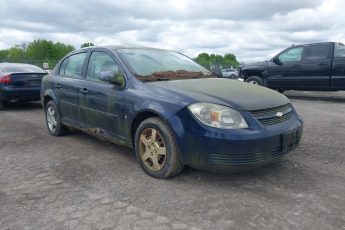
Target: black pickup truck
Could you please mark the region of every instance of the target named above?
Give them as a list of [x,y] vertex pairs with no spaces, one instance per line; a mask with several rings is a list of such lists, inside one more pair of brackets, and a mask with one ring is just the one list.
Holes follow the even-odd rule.
[[282,92],[285,90],[320,90],[330,91],[345,90],[345,47],[342,43],[328,42],[323,43],[318,43],[299,45],[294,45],[282,51],[269,61],[250,64],[240,67],[239,79],[250,83],[265,86]]

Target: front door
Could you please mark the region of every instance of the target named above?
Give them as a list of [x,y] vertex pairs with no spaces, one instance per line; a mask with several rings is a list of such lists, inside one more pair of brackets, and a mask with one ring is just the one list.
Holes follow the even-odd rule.
[[80,98],[80,116],[83,123],[84,127],[90,131],[101,135],[114,137],[118,139],[122,139],[124,126],[124,103],[125,95],[124,84],[118,85],[108,82],[101,81],[100,77],[103,73],[108,72],[114,73],[114,77],[122,78],[124,83],[126,82],[118,63],[115,59],[112,54],[105,51],[93,51],[90,57],[87,69],[86,77],[84,81],[83,85],[80,89],[83,95]]
[[302,71],[302,64],[305,51],[305,47],[300,46],[298,47],[293,47],[285,51],[278,56],[275,61],[271,61],[268,66],[268,74],[267,81],[268,87],[272,88],[283,89],[294,89],[299,87],[301,83],[300,81],[303,74]]

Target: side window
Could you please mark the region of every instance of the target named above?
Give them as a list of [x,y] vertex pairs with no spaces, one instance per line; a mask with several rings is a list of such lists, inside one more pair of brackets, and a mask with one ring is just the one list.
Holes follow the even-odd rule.
[[340,57],[344,58],[345,56],[345,46],[340,44],[336,44],[335,46],[334,57]]
[[279,55],[279,60],[284,63],[285,62],[300,62],[301,60],[304,48],[302,47],[295,47],[297,48],[292,48]]
[[327,59],[328,57],[329,49],[329,45],[323,44],[319,44],[321,45],[311,45],[309,49],[309,53],[307,59],[308,60],[316,60]]
[[107,72],[111,72],[116,78],[122,78],[122,79],[124,83],[124,77],[119,68],[119,67],[118,63],[113,60],[109,54],[102,52],[95,51],[97,52],[92,52],[89,62],[87,72],[86,79],[94,81],[102,82],[100,80],[100,76],[105,73]]
[[65,71],[68,60],[68,58],[66,58],[62,63],[60,66],[59,74],[60,76],[64,76],[65,75]]
[[81,78],[82,76],[82,69],[83,65],[86,55],[86,53],[79,53],[81,54],[76,54],[69,57],[68,60],[65,71],[65,76],[73,78]]

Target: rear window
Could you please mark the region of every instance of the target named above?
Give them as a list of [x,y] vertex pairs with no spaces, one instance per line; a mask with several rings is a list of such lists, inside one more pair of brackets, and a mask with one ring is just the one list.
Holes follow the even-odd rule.
[[345,46],[341,44],[336,44],[335,46],[334,57],[345,57]]
[[76,54],[69,57],[68,60],[65,71],[65,76],[73,78],[81,78],[82,74],[82,69],[83,65],[86,55],[86,53],[78,53],[80,54]]
[[33,73],[44,73],[46,72],[42,69],[38,67],[33,65],[23,64],[6,64],[4,65],[0,65],[0,72],[5,73],[22,73],[26,72]]
[[328,44],[322,44],[318,45],[311,45],[309,51],[308,58],[306,59],[310,60],[328,59],[328,54],[330,49]]

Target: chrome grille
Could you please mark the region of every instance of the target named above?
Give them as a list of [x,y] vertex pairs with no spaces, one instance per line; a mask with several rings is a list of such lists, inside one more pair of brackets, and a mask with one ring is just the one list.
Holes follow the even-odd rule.
[[[277,124],[288,120],[293,116],[293,110],[290,104],[288,104],[281,106],[267,109],[251,111],[250,112],[260,123],[266,126],[271,125]],[[277,113],[280,113],[281,116],[278,116]]]

